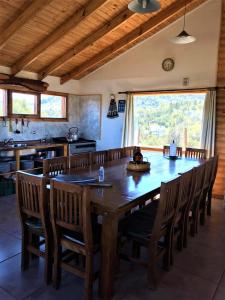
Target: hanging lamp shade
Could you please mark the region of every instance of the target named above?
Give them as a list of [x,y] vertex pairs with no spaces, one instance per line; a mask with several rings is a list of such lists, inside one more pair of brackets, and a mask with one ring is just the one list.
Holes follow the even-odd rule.
[[172,42],[178,44],[186,44],[191,43],[197,40],[196,39],[195,37],[190,35],[184,30],[180,33],[180,34],[175,37],[171,39]]
[[153,12],[159,10],[161,6],[160,7],[160,3],[156,0],[134,0],[128,4],[128,9],[136,13],[140,13],[143,14]]
[[183,19],[183,29],[180,34],[179,34],[175,37],[171,39],[172,42],[178,44],[186,44],[191,43],[197,40],[196,39],[194,36],[192,36],[185,31],[186,19],[187,2],[187,0],[185,2],[185,7]]

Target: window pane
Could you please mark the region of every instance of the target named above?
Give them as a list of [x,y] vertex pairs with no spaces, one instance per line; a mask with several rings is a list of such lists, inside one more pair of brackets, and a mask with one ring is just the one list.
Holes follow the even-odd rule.
[[4,91],[6,90],[0,89],[0,116],[6,116],[6,99],[7,99],[6,97],[6,93],[8,92]]
[[37,113],[37,96],[32,94],[28,94],[22,93],[12,92],[12,113],[15,114],[34,115],[38,114]]
[[[205,97],[205,93],[190,93],[176,94],[165,94],[143,95],[134,97],[135,125],[135,135],[136,143],[144,146],[161,147],[170,144],[173,138],[179,146],[200,147],[200,143],[203,109]],[[186,131],[187,133],[187,145],[185,141]]]
[[41,117],[44,118],[66,118],[66,98],[61,96],[53,95],[42,94],[41,97]]

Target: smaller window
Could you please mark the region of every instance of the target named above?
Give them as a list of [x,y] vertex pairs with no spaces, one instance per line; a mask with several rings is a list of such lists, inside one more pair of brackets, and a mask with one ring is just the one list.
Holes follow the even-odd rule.
[[6,116],[7,114],[7,91],[2,89],[0,89],[0,117]]
[[35,94],[16,92],[12,91],[11,93],[12,105],[12,114],[15,115],[28,115],[35,116],[38,114],[37,109],[37,95]]
[[67,111],[66,107],[67,103],[67,98],[68,97],[64,96],[49,94],[41,94],[41,113],[40,111],[41,118],[60,119],[65,119],[67,116]]

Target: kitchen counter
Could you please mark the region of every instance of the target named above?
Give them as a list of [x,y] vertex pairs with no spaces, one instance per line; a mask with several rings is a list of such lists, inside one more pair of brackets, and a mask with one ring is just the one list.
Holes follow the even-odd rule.
[[68,144],[66,143],[39,143],[41,142],[33,143],[33,142],[29,144],[29,141],[26,141],[22,142],[14,143],[14,145],[16,144],[20,145],[21,143],[21,146],[4,145],[0,146],[0,154],[4,153],[5,152],[14,152],[14,154],[16,162],[16,170],[20,170],[20,160],[21,154],[24,150],[35,149],[35,150],[42,149],[59,148],[63,148],[63,155],[66,156],[68,155]]

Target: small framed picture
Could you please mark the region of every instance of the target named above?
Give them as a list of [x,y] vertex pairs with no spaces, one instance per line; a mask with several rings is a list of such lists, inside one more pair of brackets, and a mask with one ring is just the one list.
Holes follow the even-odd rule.
[[124,113],[125,112],[125,108],[126,100],[118,100],[118,112],[120,113]]

